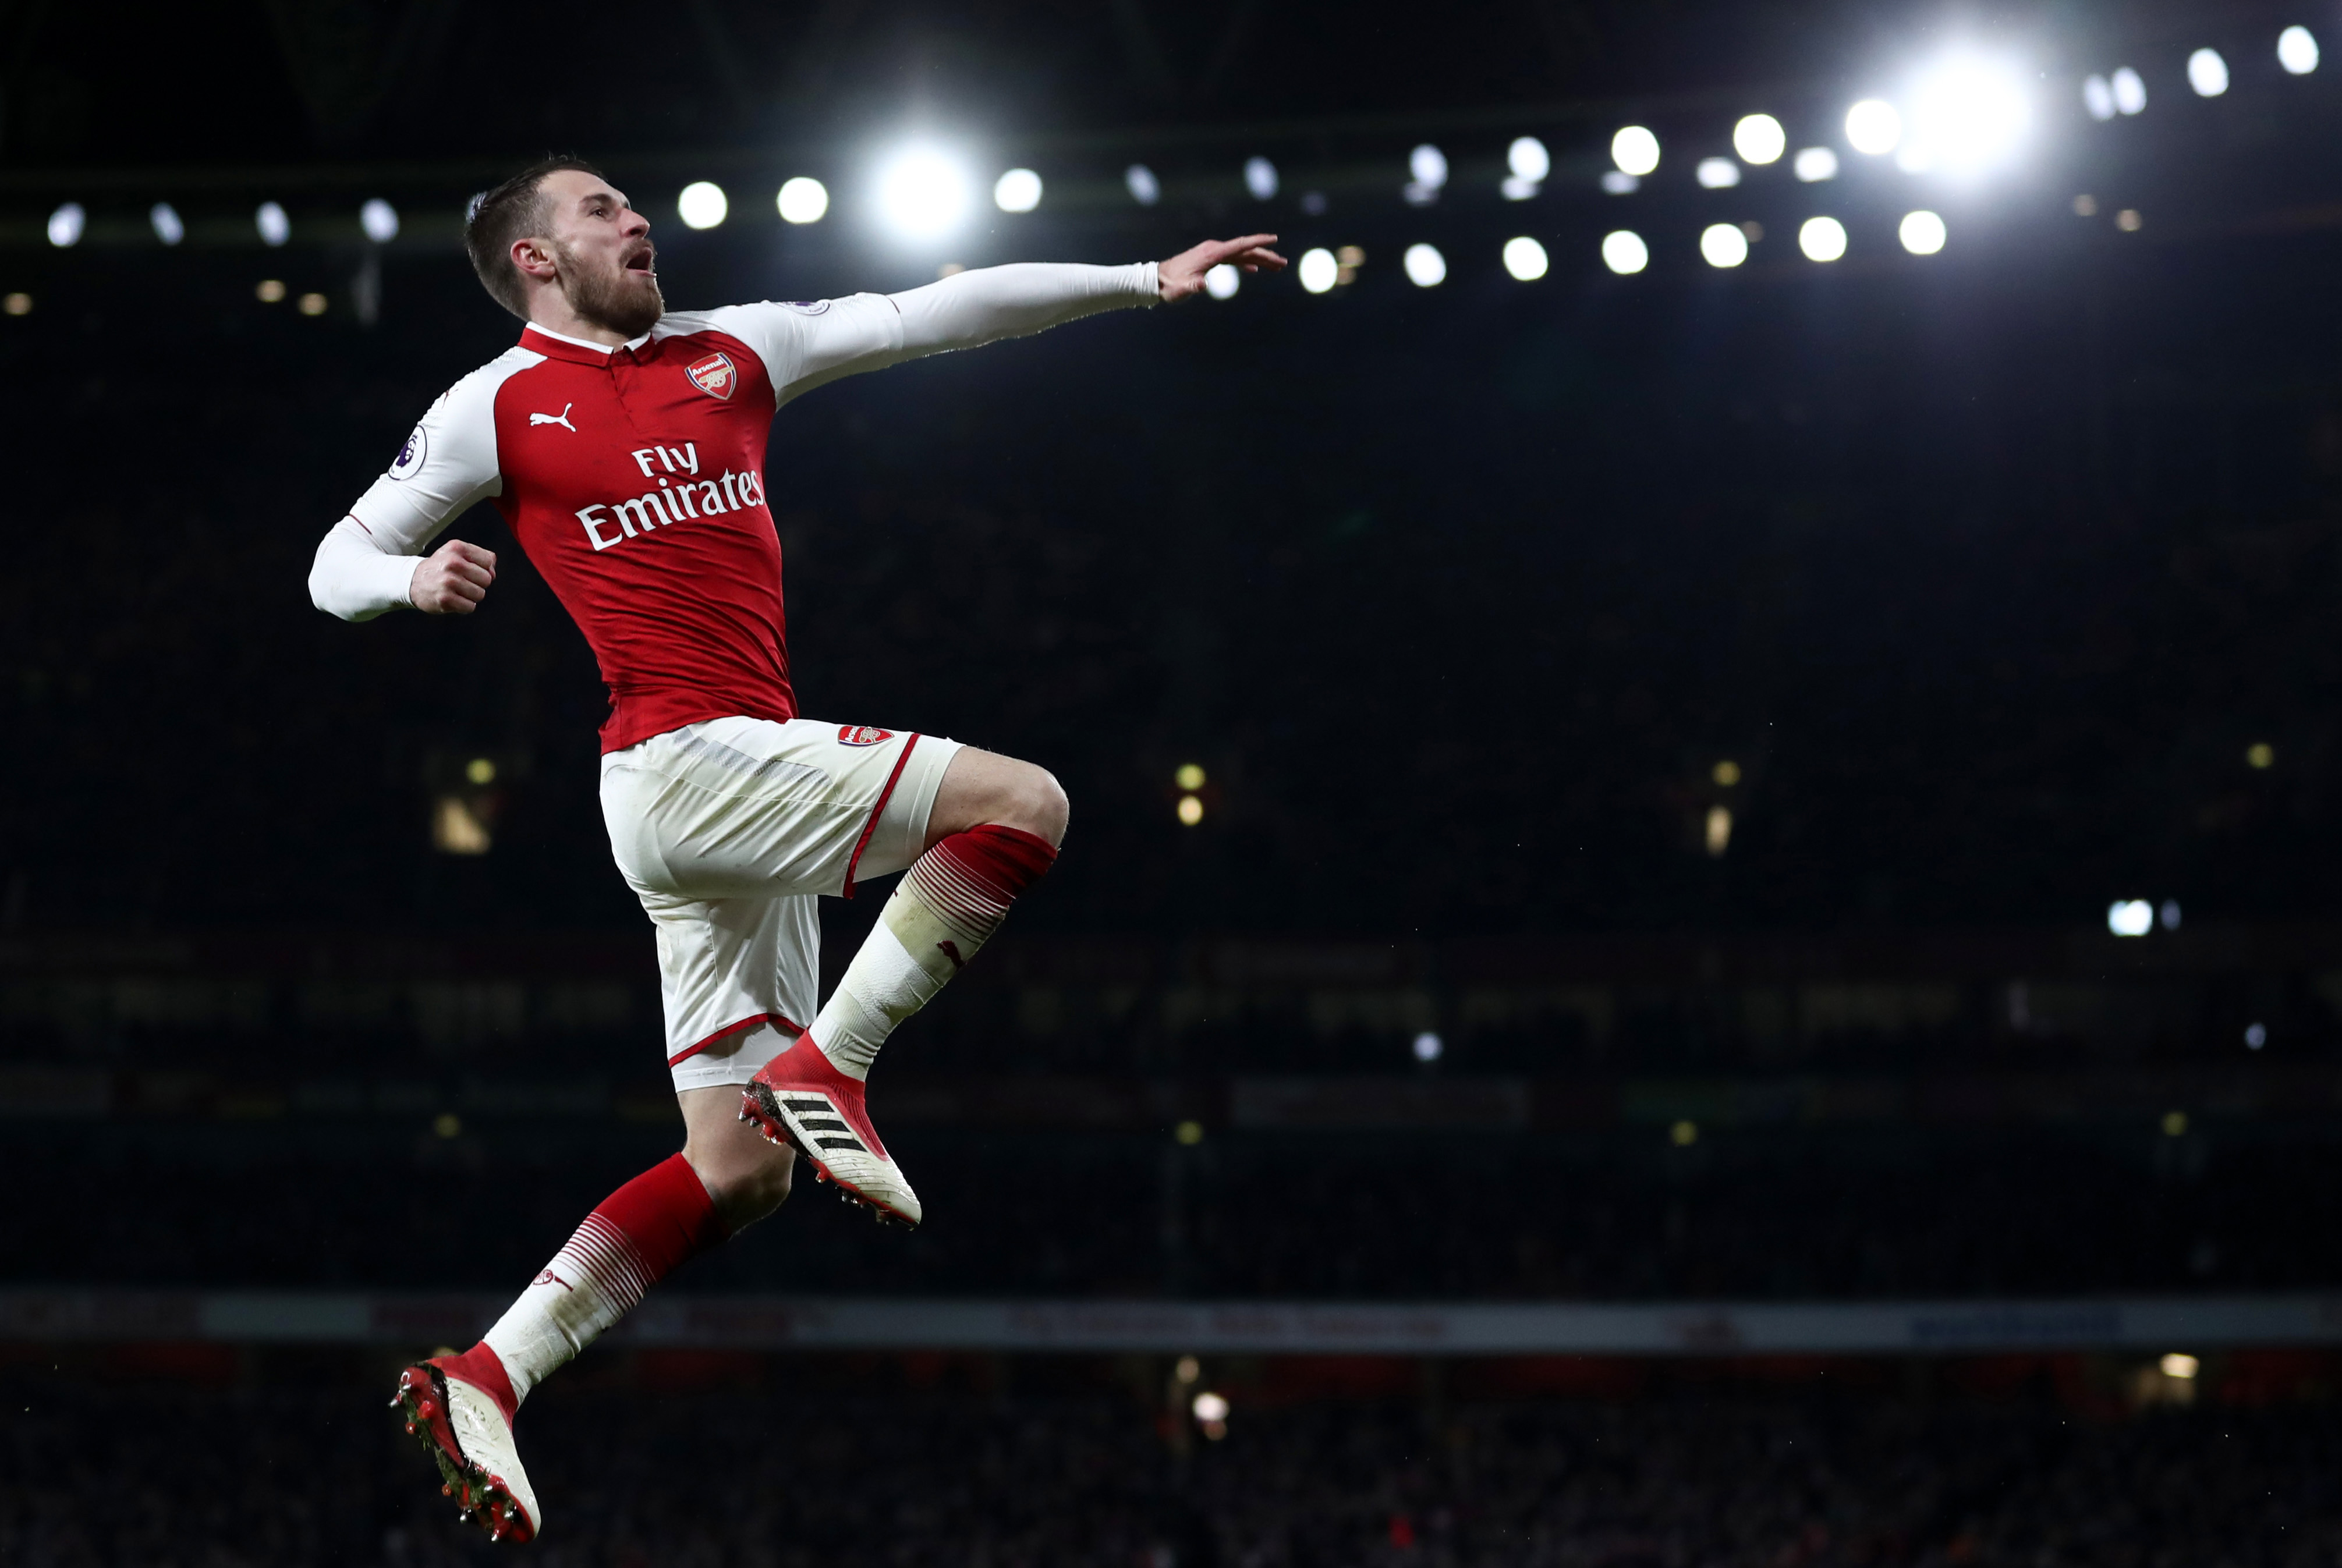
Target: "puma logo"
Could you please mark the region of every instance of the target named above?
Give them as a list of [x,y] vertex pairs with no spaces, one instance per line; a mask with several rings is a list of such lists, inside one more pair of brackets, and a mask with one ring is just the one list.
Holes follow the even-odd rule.
[[939,941],[936,945],[952,963],[956,971],[965,968],[965,961],[952,940]]
[[569,422],[568,414],[575,403],[565,404],[564,410],[557,415],[533,412],[529,416],[531,427],[540,425],[558,425],[575,433],[575,427]]

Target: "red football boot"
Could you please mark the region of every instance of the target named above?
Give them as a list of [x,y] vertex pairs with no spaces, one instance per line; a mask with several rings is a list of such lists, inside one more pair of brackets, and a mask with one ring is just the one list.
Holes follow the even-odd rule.
[[[478,1523],[493,1540],[527,1542],[536,1535],[542,1519],[532,1488],[518,1459],[509,1416],[491,1392],[464,1375],[463,1356],[424,1361],[403,1371],[392,1404],[401,1409],[406,1429],[435,1459],[443,1479],[442,1493],[455,1498],[465,1520]],[[483,1347],[475,1353],[494,1354]]]
[[865,1084],[836,1070],[807,1032],[788,1050],[766,1064],[746,1088],[740,1115],[773,1142],[788,1144],[813,1164],[817,1179],[836,1184],[842,1196],[867,1206],[879,1220],[916,1229],[923,1215],[918,1199],[877,1136],[865,1108]]

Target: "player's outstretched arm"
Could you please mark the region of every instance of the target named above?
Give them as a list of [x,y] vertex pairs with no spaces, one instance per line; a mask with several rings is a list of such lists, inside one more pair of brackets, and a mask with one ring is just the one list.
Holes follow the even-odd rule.
[[971,346],[1037,331],[1103,310],[1186,299],[1202,289],[1204,275],[1225,260],[1250,271],[1281,269],[1286,263],[1269,247],[1276,236],[1258,235],[1234,240],[1206,242],[1164,262],[1116,267],[1054,264],[1016,264],[966,271],[934,284],[888,296],[902,316],[904,356]]

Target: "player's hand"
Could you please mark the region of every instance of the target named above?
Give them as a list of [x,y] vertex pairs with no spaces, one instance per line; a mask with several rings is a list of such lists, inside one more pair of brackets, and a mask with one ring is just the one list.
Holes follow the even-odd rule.
[[1282,271],[1287,265],[1286,259],[1267,247],[1277,239],[1275,235],[1256,235],[1232,240],[1205,242],[1158,265],[1159,293],[1164,301],[1176,303],[1203,290],[1205,275],[1216,265],[1231,264],[1248,273]]
[[451,540],[417,564],[411,581],[409,599],[415,608],[433,614],[467,614],[474,611],[495,579],[495,555],[493,551],[459,540]]

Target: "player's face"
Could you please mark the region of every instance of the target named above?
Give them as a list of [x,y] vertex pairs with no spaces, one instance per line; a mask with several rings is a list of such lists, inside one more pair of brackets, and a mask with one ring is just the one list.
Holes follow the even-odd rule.
[[578,315],[631,337],[648,332],[665,311],[656,273],[656,250],[648,237],[648,222],[628,205],[626,197],[603,181],[582,171],[565,170],[548,175],[542,188],[552,202],[551,238],[563,293]]

